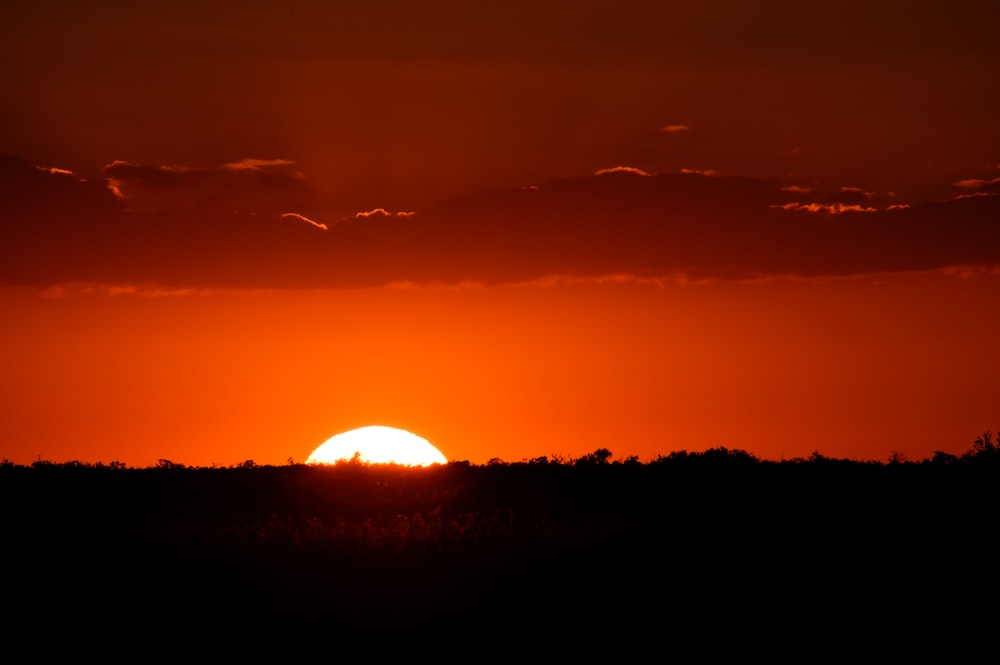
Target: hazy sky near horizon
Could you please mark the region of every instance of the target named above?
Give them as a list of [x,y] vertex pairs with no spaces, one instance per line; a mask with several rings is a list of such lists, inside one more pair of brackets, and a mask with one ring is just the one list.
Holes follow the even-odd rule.
[[409,429],[435,442],[451,460],[586,454],[598,447],[643,458],[724,444],[773,458],[822,454],[876,459],[965,451],[980,432],[1000,426],[1000,357],[993,342],[1000,323],[1000,86],[1000,10],[991,2],[670,3],[362,3],[304,2],[7,3],[0,14],[0,310],[3,314],[0,457],[209,464],[302,459],[328,436],[351,427],[379,423]]

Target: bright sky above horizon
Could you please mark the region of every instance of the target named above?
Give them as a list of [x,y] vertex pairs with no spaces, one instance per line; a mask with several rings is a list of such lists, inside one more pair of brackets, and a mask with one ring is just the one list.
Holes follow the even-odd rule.
[[360,3],[303,2],[7,3],[0,12],[0,361],[0,457],[25,464],[36,459],[200,464],[302,460],[331,434],[371,423],[399,427],[429,438],[450,460],[578,456],[602,447],[646,460],[678,449],[742,448],[769,459],[822,455],[866,459],[965,452],[979,433],[1000,427],[1000,252],[999,8],[994,2],[711,2]]

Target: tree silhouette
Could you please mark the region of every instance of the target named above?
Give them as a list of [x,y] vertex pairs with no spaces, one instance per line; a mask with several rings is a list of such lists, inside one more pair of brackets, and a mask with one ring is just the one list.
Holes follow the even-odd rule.
[[581,466],[598,465],[607,465],[613,454],[608,448],[600,448],[591,453],[587,454],[576,460],[575,465]]
[[1000,447],[993,439],[993,435],[991,431],[986,431],[975,440],[972,447],[967,453],[962,456],[962,459],[966,461],[987,462],[995,462],[1000,460]]
[[937,450],[934,454],[930,461],[931,463],[938,464],[953,464],[959,461],[959,457],[955,455]]

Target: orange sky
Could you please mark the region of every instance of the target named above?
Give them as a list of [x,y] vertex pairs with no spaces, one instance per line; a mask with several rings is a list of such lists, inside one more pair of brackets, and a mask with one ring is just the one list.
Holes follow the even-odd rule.
[[19,4],[0,11],[0,269],[0,457],[26,464],[34,459],[219,464],[300,460],[331,434],[368,423],[405,427],[431,440],[452,460],[581,455],[600,447],[639,458],[722,445],[777,459],[811,454],[868,459],[964,452],[979,433],[1000,426],[1000,353],[995,352],[1000,300],[1000,89],[990,84],[1000,63],[996,3],[754,3],[719,2],[703,8],[659,3],[507,3],[501,8],[452,3],[375,2],[353,9],[309,2]]

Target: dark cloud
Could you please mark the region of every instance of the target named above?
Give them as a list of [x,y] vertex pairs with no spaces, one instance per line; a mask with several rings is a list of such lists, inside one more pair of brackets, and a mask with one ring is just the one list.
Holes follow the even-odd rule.
[[79,209],[98,212],[106,212],[117,207],[114,197],[103,180],[91,181],[74,175],[70,170],[49,166],[41,167],[14,156],[0,155],[0,207],[6,214],[23,213],[30,214],[31,210],[39,207],[49,210],[75,211]]
[[707,177],[691,173],[642,177],[621,173],[594,178],[554,182],[535,190],[519,190],[477,199],[440,212],[436,224],[453,229],[454,247],[478,247],[481,254],[451,279],[517,280],[548,274],[592,275],[630,273],[638,276],[683,275],[692,278],[741,279],[775,275],[830,276],[996,263],[1000,240],[1000,197],[984,197],[902,206],[886,201],[874,202],[863,194],[865,205],[849,202],[859,195],[855,190],[832,190],[814,212],[777,183],[734,177]]
[[272,212],[315,202],[315,198],[303,175],[298,171],[294,161],[282,159],[246,159],[210,168],[195,168],[177,165],[150,165],[116,161],[104,167],[104,173],[112,190],[133,210],[150,211],[175,210],[248,210]]
[[98,248],[112,237],[118,227],[119,203],[103,181],[89,181],[51,167],[39,168],[26,161],[14,157],[0,156],[0,284],[48,284],[79,279],[81,267],[104,259],[109,252]]
[[[128,201],[117,200],[103,183],[82,182],[70,174],[38,169],[23,161],[0,160],[0,186],[4,192],[0,276],[1,283],[42,286],[64,283],[154,284],[172,288],[197,287],[261,288],[371,286],[393,283],[511,283],[554,277],[595,278],[624,275],[636,278],[747,279],[776,276],[818,277],[998,264],[1000,197],[986,191],[938,202],[906,203],[848,187],[824,190],[745,178],[680,174],[638,176],[627,169],[473,196],[407,216],[378,209],[329,225],[325,232],[310,212],[271,212],[272,200],[258,211],[227,189],[236,212],[208,207],[183,212],[128,210]],[[174,191],[183,183],[202,182],[209,197],[212,187],[227,187],[218,172],[262,173],[253,168],[180,171],[120,164],[108,166],[109,175]]]

